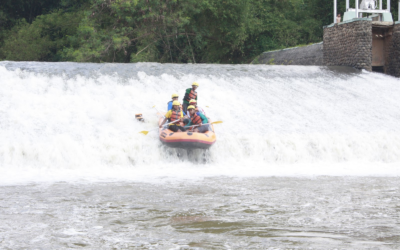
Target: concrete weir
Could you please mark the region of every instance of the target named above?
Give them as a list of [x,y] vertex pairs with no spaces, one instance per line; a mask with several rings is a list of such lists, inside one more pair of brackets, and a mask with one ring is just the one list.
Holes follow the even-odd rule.
[[355,18],[344,22],[332,24],[324,27],[323,36],[323,42],[307,46],[267,52],[262,53],[260,56],[253,60],[252,64],[300,65],[333,66],[346,66],[369,71],[376,71],[395,76],[400,78],[400,22],[395,22],[375,21],[371,18]]
[[349,66],[360,69],[380,72],[395,76],[400,78],[400,60],[399,56],[400,50],[400,22],[396,22],[374,21],[370,18],[356,18],[345,22],[334,24],[324,27],[324,42],[323,51],[324,65],[331,66]]
[[387,0],[386,9],[383,9],[383,0],[362,0],[360,5],[360,0],[355,0],[355,8],[350,8],[350,0],[346,0],[346,11],[342,20],[340,15],[337,15],[337,0],[334,0],[334,7],[333,24],[323,27],[323,42],[303,47],[297,47],[288,49],[266,52],[253,60],[252,64],[272,64],[289,65],[344,66],[373,71],[380,72],[394,76],[400,77],[400,0],[399,0],[399,20],[395,23],[392,17],[390,5],[390,0]]
[[281,50],[272,51],[264,52],[258,57],[253,60],[252,64],[289,65],[318,65],[323,66],[323,46],[322,42],[320,43],[314,44],[306,46],[290,48]]

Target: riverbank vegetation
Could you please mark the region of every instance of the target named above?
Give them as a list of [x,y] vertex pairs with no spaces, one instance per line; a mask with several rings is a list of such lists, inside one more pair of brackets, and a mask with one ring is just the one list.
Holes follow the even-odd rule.
[[[0,60],[27,61],[64,61],[87,62],[151,62],[174,63],[248,63],[255,57],[265,51],[322,41],[322,27],[333,22],[333,0],[28,0],[4,0],[5,3],[0,6]],[[343,13],[345,2],[339,4],[339,12]],[[397,2],[392,7],[397,19]]]

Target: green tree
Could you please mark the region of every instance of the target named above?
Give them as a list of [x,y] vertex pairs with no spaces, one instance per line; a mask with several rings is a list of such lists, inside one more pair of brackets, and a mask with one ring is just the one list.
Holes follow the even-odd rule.
[[104,61],[136,62],[141,61],[176,62],[240,63],[245,61],[266,49],[273,49],[296,45],[300,43],[317,41],[321,38],[322,30],[321,23],[308,13],[302,0],[203,0],[198,1],[190,0],[183,1],[173,0],[158,1],[154,0],[143,1],[135,0],[118,0],[110,1],[94,0],[92,7],[83,20],[74,39],[74,46],[64,50],[66,58],[70,60],[99,62]]
[[23,19],[10,31],[4,41],[4,43],[0,50],[0,52],[6,60],[23,61],[57,61],[61,60],[61,52],[64,47],[69,45],[70,41],[67,37],[74,35],[79,24],[83,16],[83,12],[67,13],[55,12],[53,13],[39,16],[30,24]]
[[[323,32],[322,26],[332,23],[333,17],[333,5],[331,0],[75,0],[59,0],[55,1],[45,0],[5,0],[5,4],[0,9],[0,43],[0,58],[11,60],[38,60],[57,61],[64,60],[84,62],[139,62],[210,63],[246,63],[262,52],[321,41]],[[345,1],[339,1],[339,12],[344,13]],[[392,5],[392,9],[398,6]]]

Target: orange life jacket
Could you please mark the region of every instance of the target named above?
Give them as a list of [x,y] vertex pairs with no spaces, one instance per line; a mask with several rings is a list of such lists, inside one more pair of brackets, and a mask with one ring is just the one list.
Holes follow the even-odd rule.
[[180,119],[181,117],[181,108],[177,109],[179,110],[175,110],[173,109],[171,110],[172,112],[171,116],[169,120],[169,122],[172,122]]
[[193,99],[196,100],[197,96],[197,92],[192,89],[191,89],[190,93],[189,93],[187,98],[189,98],[185,100],[188,101],[188,102]]
[[191,118],[192,123],[193,125],[197,125],[202,124],[202,120],[200,116],[195,113]]

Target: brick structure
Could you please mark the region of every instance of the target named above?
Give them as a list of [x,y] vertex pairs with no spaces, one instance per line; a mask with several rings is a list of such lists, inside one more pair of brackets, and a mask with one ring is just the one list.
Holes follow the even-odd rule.
[[323,43],[306,46],[275,51],[265,52],[255,59],[251,64],[269,64],[286,65],[347,66],[359,69],[364,69],[370,71],[376,71],[388,74],[393,76],[400,77],[400,22],[394,22],[374,21],[370,18],[355,18],[348,21],[336,24],[332,24],[324,27],[323,35]]
[[372,20],[367,18],[361,18],[346,22],[345,22],[324,27],[323,48],[323,55],[324,65],[331,66],[348,66],[360,69],[372,70]]
[[387,62],[386,73],[393,76],[400,77],[400,22],[396,22],[393,28],[392,35],[390,41],[388,45],[387,58]]

